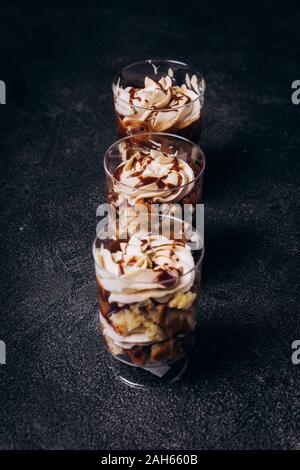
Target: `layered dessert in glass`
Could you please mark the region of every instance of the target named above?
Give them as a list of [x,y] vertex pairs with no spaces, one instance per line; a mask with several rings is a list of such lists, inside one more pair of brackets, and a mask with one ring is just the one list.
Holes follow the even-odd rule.
[[104,163],[106,174],[106,189],[109,203],[114,210],[116,221],[118,237],[126,229],[129,234],[134,234],[139,228],[141,210],[143,220],[155,208],[159,209],[162,213],[179,217],[184,215],[184,211],[189,211],[193,217],[196,205],[201,202],[203,181],[203,174],[205,166],[205,158],[203,153],[197,145],[187,139],[173,135],[161,133],[145,133],[122,139],[111,146],[105,154]]
[[132,64],[124,68],[115,78],[113,82],[113,95],[118,128],[118,134],[120,138],[125,136],[143,132],[166,132],[180,135],[196,142],[199,140],[203,113],[205,86],[205,82],[201,74],[187,64],[169,60],[148,60]]
[[199,297],[203,254],[203,240],[200,234],[181,220],[164,216],[159,231],[139,232],[125,240],[104,239],[99,232],[94,244],[93,252],[98,290],[100,318],[100,329],[108,349],[114,357],[128,364],[154,371],[163,366],[170,366],[185,356],[192,344],[197,320],[197,305]]

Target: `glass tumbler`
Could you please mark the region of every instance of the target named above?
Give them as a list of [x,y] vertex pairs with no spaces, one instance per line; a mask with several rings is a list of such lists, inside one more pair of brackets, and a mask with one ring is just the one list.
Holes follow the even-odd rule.
[[154,216],[155,211],[185,219],[189,217],[195,220],[197,205],[201,202],[205,164],[205,157],[201,149],[194,143],[182,137],[165,133],[145,133],[126,137],[116,142],[107,150],[104,159],[107,198],[110,205],[112,218],[115,222],[117,235],[120,239],[122,232],[127,230],[130,235],[140,228],[141,221],[146,222],[149,213]]
[[119,379],[131,386],[145,387],[171,383],[180,378],[186,369],[188,356],[191,352],[195,337],[195,329],[197,324],[200,293],[201,273],[204,250],[203,237],[195,228],[182,220],[164,215],[160,215],[159,224],[148,231],[137,232],[133,235],[121,240],[108,236],[109,220],[101,226],[93,245],[93,253],[98,291],[100,326],[101,335],[108,350],[111,354],[106,357]]
[[172,60],[146,60],[126,66],[114,78],[112,86],[118,133],[119,138],[142,132],[166,132],[176,134],[198,142],[200,137],[204,106],[205,81],[202,75],[188,64]]

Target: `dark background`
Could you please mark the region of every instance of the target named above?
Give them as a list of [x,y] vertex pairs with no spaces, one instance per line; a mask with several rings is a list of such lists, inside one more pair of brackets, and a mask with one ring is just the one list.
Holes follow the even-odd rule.
[[[7,344],[7,364],[0,366],[0,448],[5,449],[268,449],[291,449],[300,447],[299,418],[299,367],[291,365],[292,342],[300,336],[296,307],[297,238],[295,229],[300,135],[300,108],[291,103],[291,82],[300,78],[299,43],[300,16],[297,2],[260,1],[255,3],[239,1],[158,2],[142,0],[121,2],[1,2],[0,53],[0,78],[7,84],[7,105],[0,106],[1,270],[0,288],[1,298],[0,338]],[[91,246],[95,233],[97,205],[104,200],[102,159],[105,149],[116,139],[110,85],[114,75],[122,66],[137,60],[158,57],[187,61],[202,71],[207,81],[205,129],[201,144],[207,156],[207,171],[205,176],[206,246],[198,346],[188,374],[174,387],[142,391],[129,388],[116,380],[97,331],[98,317]]]

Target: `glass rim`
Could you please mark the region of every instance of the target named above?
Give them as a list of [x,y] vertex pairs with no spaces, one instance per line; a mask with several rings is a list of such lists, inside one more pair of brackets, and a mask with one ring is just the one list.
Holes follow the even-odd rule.
[[[131,106],[135,108],[144,110],[145,111],[159,111],[164,112],[172,110],[182,109],[190,105],[195,102],[203,96],[204,96],[206,89],[206,81],[201,73],[196,69],[188,64],[187,63],[171,59],[147,59],[135,62],[123,67],[120,72],[115,75],[112,82],[112,88],[113,96],[123,103]],[[171,63],[184,66],[189,68],[194,71],[198,79],[199,76],[203,85],[203,89],[201,93],[197,93],[197,97],[189,102],[174,108],[169,107],[156,109],[151,107],[149,108],[137,105],[132,105],[118,96],[115,90],[116,86],[117,79],[121,76],[122,72],[127,69],[134,66],[148,63],[149,64],[154,63],[152,62]]]
[[[203,260],[205,251],[205,247],[204,240],[201,234],[197,230],[197,233],[202,242],[201,253],[199,259],[195,262],[194,267],[185,273],[179,275],[178,279],[181,279],[193,272],[196,272],[201,265]],[[95,264],[99,269],[103,269],[99,264],[97,257],[96,250],[97,250],[96,245],[97,240],[102,240],[97,235],[94,240],[92,246],[92,251],[93,257]],[[154,282],[149,282],[133,281],[137,284],[149,285],[149,286],[154,284]],[[161,214],[161,217],[165,217],[170,219],[177,220],[180,222],[183,222],[183,220],[165,215]],[[122,276],[115,277],[111,276],[102,279],[108,280],[110,279],[114,280],[122,278]],[[171,281],[160,282],[162,285],[167,284]],[[192,255],[194,260],[193,251],[201,251],[199,250],[194,250],[190,249]],[[124,279],[124,281],[132,283],[132,281]],[[135,232],[132,236],[137,235]],[[170,237],[169,240],[173,240]],[[97,273],[96,276],[97,278]]]
[[134,190],[135,188],[119,181],[113,176],[107,167],[108,152],[115,146],[118,145],[124,141],[147,135],[156,136],[170,137],[187,142],[187,143],[193,145],[191,146],[196,147],[202,159],[203,165],[200,172],[196,176],[193,180],[189,182],[171,189],[156,190],[144,189],[142,187],[135,190],[139,192],[160,193],[171,193],[188,186],[197,182],[203,174],[206,166],[206,158],[204,153],[200,147],[196,144],[190,140],[178,135],[169,133],[157,132],[145,132],[143,133],[135,134],[128,136],[122,138],[113,143],[106,151],[104,155],[104,168],[105,172],[111,179],[115,183],[130,189]]

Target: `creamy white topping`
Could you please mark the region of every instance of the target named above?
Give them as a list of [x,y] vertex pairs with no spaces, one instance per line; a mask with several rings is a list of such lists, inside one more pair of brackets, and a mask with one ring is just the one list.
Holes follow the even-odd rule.
[[176,203],[183,199],[192,189],[194,184],[195,176],[194,172],[189,163],[178,157],[177,154],[168,154],[164,153],[160,150],[151,149],[149,152],[137,150],[132,157],[118,166],[114,173],[115,180],[114,191],[123,196],[132,207],[141,201],[150,199],[154,202],[171,202]]
[[157,81],[145,76],[144,84],[144,88],[125,87],[125,89],[120,86],[119,82],[114,86],[115,100],[115,107],[125,127],[131,130],[137,127],[141,126],[141,122],[147,124],[147,130],[162,132],[169,130],[173,128],[180,129],[185,128],[200,118],[201,106],[199,97],[202,91],[199,87],[199,83],[196,75],[190,76],[186,73],[185,83],[179,86],[173,84],[173,72],[171,68],[168,74]]
[[97,260],[96,269],[96,274],[100,283],[109,294],[108,300],[110,303],[115,302],[121,305],[141,302],[151,298],[161,303],[167,303],[177,292],[186,292],[192,287],[194,279],[194,260],[189,246],[180,240],[172,240],[162,236],[146,235],[138,234],[131,237],[128,242],[120,243],[120,249],[113,253],[103,247],[97,249],[95,255]]

